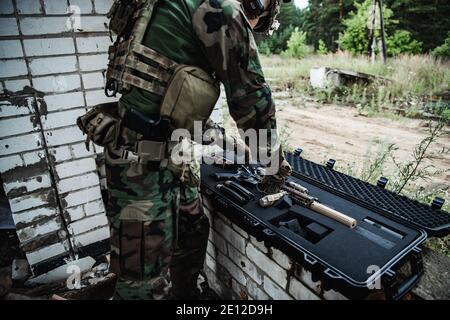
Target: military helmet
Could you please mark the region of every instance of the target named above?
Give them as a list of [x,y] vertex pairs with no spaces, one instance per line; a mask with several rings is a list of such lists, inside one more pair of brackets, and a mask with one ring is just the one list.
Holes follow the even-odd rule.
[[[272,34],[279,26],[279,22],[275,19],[280,12],[281,0],[241,0],[246,14],[249,19],[254,19],[259,18],[258,24],[254,27],[254,31],[258,33],[265,33]],[[289,2],[292,0],[283,0],[284,4]],[[266,8],[265,3],[269,3]]]

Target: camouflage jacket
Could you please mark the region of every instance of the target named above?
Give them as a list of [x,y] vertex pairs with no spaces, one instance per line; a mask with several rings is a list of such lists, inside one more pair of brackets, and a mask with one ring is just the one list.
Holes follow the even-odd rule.
[[[252,128],[256,129],[276,127],[275,114],[275,108],[270,89],[264,78],[253,33],[239,1],[235,0],[160,0],[142,43],[179,63],[198,66],[210,72],[214,72],[217,78],[223,83],[226,93],[230,114],[240,128],[244,129]],[[161,97],[137,88],[133,87],[131,91],[122,96],[121,101],[126,105],[133,106],[146,114],[158,114]]]

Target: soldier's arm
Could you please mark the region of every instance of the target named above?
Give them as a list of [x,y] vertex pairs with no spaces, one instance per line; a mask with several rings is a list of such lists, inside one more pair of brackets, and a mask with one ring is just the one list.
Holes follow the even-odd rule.
[[208,61],[218,78],[223,84],[225,88],[230,114],[236,122],[238,127],[245,130],[250,128],[259,129],[276,129],[275,108],[270,88],[266,83],[260,63],[256,45],[251,28],[238,1],[222,0],[210,0],[203,3],[195,12],[193,18],[194,31],[204,48]]

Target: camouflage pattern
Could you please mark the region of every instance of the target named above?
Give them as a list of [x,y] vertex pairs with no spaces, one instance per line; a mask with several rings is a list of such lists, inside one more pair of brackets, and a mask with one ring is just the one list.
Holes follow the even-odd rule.
[[[113,249],[111,263],[113,270],[119,274],[120,278],[117,288],[117,297],[127,299],[150,299],[166,297],[168,273],[172,282],[172,295],[176,298],[194,298],[197,277],[203,265],[209,229],[209,221],[204,215],[197,188],[184,185],[168,168],[153,170],[142,164],[130,164],[106,150],[106,162],[109,197],[107,209],[112,229]],[[276,128],[275,108],[270,89],[265,82],[258,55],[256,44],[249,24],[239,1],[231,0],[160,0],[154,10],[154,14],[143,38],[142,45],[162,54],[177,63],[197,66],[214,74],[224,84],[231,115],[241,129]],[[159,114],[161,96],[132,85],[129,92],[122,95],[121,103],[135,108],[146,115]],[[125,129],[121,134],[119,145],[132,147],[138,136],[130,130]]]

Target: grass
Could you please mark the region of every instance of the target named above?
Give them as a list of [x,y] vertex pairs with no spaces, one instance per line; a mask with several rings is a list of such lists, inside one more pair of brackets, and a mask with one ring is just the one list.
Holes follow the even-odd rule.
[[[423,108],[423,101],[431,98],[435,101],[435,95],[450,89],[450,62],[434,58],[427,55],[406,55],[389,59],[387,64],[377,61],[372,63],[365,57],[356,57],[346,53],[340,52],[335,54],[309,56],[303,59],[288,58],[274,55],[270,56],[262,56],[261,60],[266,77],[275,89],[295,91],[315,97],[318,101],[326,103],[342,103],[354,105],[365,112],[369,116],[391,109],[397,111],[401,108],[403,116],[416,117]],[[368,86],[357,86],[324,90],[313,90],[309,84],[309,75],[310,69],[320,66],[338,68],[367,73],[392,80],[392,82],[386,82],[380,81]],[[449,107],[435,102],[435,108],[444,109],[442,116],[450,121],[450,114]]]

